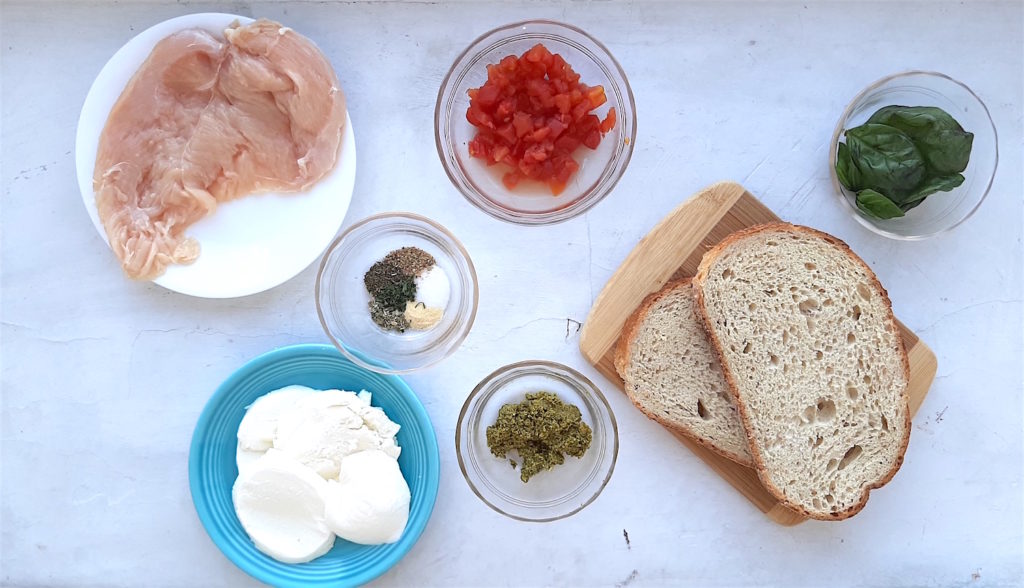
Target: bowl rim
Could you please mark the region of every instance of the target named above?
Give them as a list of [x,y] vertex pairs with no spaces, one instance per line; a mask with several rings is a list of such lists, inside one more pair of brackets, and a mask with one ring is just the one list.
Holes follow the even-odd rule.
[[[323,253],[316,276],[314,288],[314,296],[318,319],[324,332],[335,348],[359,367],[384,375],[396,375],[412,373],[433,366],[447,358],[459,348],[471,331],[477,314],[479,301],[479,289],[478,276],[472,259],[461,241],[442,225],[426,216],[406,211],[391,211],[373,214],[353,224],[336,237]],[[404,369],[394,369],[375,364],[368,358],[363,358],[357,350],[349,350],[345,343],[337,339],[328,326],[320,300],[323,276],[332,252],[336,249],[345,238],[358,229],[375,222],[394,219],[407,219],[424,223],[437,231],[452,243],[455,249],[466,262],[472,288],[472,296],[470,310],[461,333],[454,339],[453,343],[445,354],[424,364]]]
[[[199,481],[204,477],[198,456],[202,453],[203,435],[217,412],[222,399],[241,380],[284,359],[306,355],[325,355],[348,361],[334,346],[322,343],[301,343],[271,349],[249,359],[223,380],[207,400],[197,419],[190,442],[187,468],[189,489],[195,511],[206,534],[224,556],[243,572],[256,579],[277,586],[308,586],[307,581],[297,584],[274,577],[268,577],[233,550],[226,548],[221,534],[211,532],[214,518]],[[417,542],[426,528],[435,508],[440,485],[441,461],[437,436],[428,412],[420,399],[401,377],[391,374],[382,374],[406,400],[416,417],[423,424],[424,440],[430,459],[426,465],[428,479],[433,478],[434,483],[428,483],[422,511],[416,517],[420,522],[408,525],[394,552],[383,562],[353,578],[352,585],[362,585],[380,577],[403,559]],[[434,470],[436,475],[430,476],[430,470]],[[410,524],[414,520],[410,511]]]
[[[984,201],[991,190],[998,169],[999,155],[998,133],[990,112],[983,100],[966,84],[948,75],[936,71],[915,69],[897,72],[878,79],[856,94],[843,110],[835,126],[827,155],[831,183],[838,198],[858,223],[875,233],[895,240],[914,241],[923,240],[950,232],[974,215]],[[835,156],[839,140],[844,130],[844,124],[852,113],[856,105],[866,96],[892,81],[913,76],[923,76],[941,79],[961,87],[980,105],[992,131],[994,143],[993,168],[987,184],[979,199],[969,211],[960,219],[948,226],[931,232],[913,235],[906,235],[882,229],[866,218],[851,203],[844,193],[843,188],[839,183],[835,168]]]
[[[530,19],[510,23],[493,28],[476,37],[456,57],[442,81],[439,87],[434,113],[434,131],[435,145],[443,167],[451,183],[468,202],[489,216],[502,221],[522,226],[542,226],[556,224],[567,221],[585,213],[600,202],[612,192],[621,179],[629,165],[635,148],[637,130],[637,119],[635,99],[631,86],[623,68],[606,45],[579,27],[553,19]],[[605,180],[605,185],[589,196],[583,196],[564,206],[540,212],[520,211],[507,208],[486,197],[478,198],[476,194],[470,194],[464,186],[460,174],[456,173],[448,163],[441,131],[442,108],[449,84],[457,72],[461,75],[467,67],[456,68],[487,39],[497,34],[528,26],[542,26],[560,28],[580,35],[608,58],[608,69],[619,76],[623,82],[620,90],[623,97],[623,106],[629,109],[629,133],[625,147],[620,155],[611,159],[609,163],[619,160],[621,169]],[[610,79],[611,83],[618,87],[615,79]]]
[[[523,360],[499,367],[481,379],[467,397],[461,409],[455,428],[455,451],[460,470],[467,484],[475,495],[485,504],[493,510],[515,520],[533,523],[542,523],[551,522],[567,518],[579,512],[595,501],[609,483],[616,466],[619,447],[618,428],[614,412],[603,393],[588,377],[567,365],[547,360]],[[606,474],[593,495],[569,512],[556,516],[540,518],[532,518],[508,512],[485,497],[470,477],[462,450],[463,423],[469,413],[470,405],[487,387],[493,381],[503,374],[522,368],[532,368],[526,373],[542,373],[553,370],[565,372],[580,385],[580,390],[590,394],[598,407],[603,409],[610,423],[610,436],[612,441],[611,460]]]

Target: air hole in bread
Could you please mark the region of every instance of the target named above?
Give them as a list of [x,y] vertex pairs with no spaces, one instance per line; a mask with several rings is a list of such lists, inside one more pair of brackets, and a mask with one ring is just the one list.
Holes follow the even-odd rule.
[[783,345],[787,345],[789,338],[789,332],[785,330],[783,330],[782,335],[782,341]]
[[864,452],[860,445],[855,445],[848,449],[839,463],[838,470],[840,471],[846,468],[849,464],[855,460]]
[[870,386],[870,385],[872,381],[871,376],[866,374],[863,378],[863,383]]
[[711,417],[701,399],[698,399],[697,404],[697,412],[700,417],[705,420],[709,420]]
[[885,414],[881,415],[881,422],[882,430],[885,431],[889,431],[889,426],[888,421],[885,416]]
[[825,497],[827,503],[831,505],[835,503],[835,499],[833,495],[831,494],[826,494]]
[[819,498],[816,497],[812,499],[812,503],[815,508],[819,510],[823,507]]
[[804,318],[806,318],[806,322],[807,328],[809,331],[813,331],[816,325],[816,320],[812,317],[808,316]]
[[753,302],[748,304],[748,311],[752,312],[756,310],[757,309],[757,305]]
[[816,420],[823,422],[831,421],[835,417],[836,411],[836,407],[834,401],[827,399],[823,399],[818,402],[816,406]]
[[819,435],[818,435],[815,440],[813,444],[813,447],[819,447],[823,442],[823,437]]
[[854,333],[850,332],[849,334],[848,332],[846,339],[848,344],[852,344],[855,343],[856,339],[856,335]]
[[735,276],[734,272],[730,269],[727,269],[722,272],[722,278],[725,279],[729,279]]
[[766,240],[766,245],[769,246],[776,246],[779,244],[775,241],[771,240],[767,241]]
[[859,391],[857,387],[853,386],[848,386],[846,391],[848,396],[851,400],[856,400],[859,396]]
[[817,267],[814,263],[808,262],[807,261],[804,265],[805,268],[812,271],[816,269]]
[[838,464],[838,460],[837,460],[833,458],[828,461],[828,462],[826,466],[826,471],[829,472],[835,469]]
[[861,317],[862,313],[861,307],[858,305],[854,305],[853,308],[852,312],[852,316],[853,320],[857,321]]
[[872,296],[871,289],[868,285],[863,283],[859,283],[856,289],[861,298],[862,298],[866,301],[870,301]]
[[818,362],[819,361],[823,359],[823,354],[821,350],[817,350],[815,353],[815,358]]
[[798,307],[801,313],[808,315],[815,313],[820,309],[820,304],[817,299],[812,298],[808,298],[799,303]]
[[772,366],[778,366],[780,363],[780,359],[777,355],[773,354],[770,354],[769,361]]
[[826,298],[821,304],[825,307],[829,307],[833,306],[834,302],[831,298]]
[[744,346],[742,350],[742,353],[747,354],[751,351],[752,346],[751,342],[747,341]]
[[816,411],[815,406],[807,406],[804,410],[800,418],[801,418],[802,423],[807,424],[814,422]]
[[827,366],[825,370],[825,374],[828,375],[833,375],[834,373],[834,368],[831,366]]

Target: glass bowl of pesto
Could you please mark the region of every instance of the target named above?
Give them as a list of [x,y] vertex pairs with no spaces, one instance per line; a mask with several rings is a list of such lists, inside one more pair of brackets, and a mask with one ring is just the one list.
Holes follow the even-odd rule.
[[[841,115],[832,136],[828,162],[832,183],[841,201],[859,223],[878,234],[894,239],[921,240],[949,231],[964,222],[978,209],[990,190],[998,163],[998,145],[996,129],[986,106],[968,86],[944,74],[926,71],[909,71],[892,75],[874,82],[856,96]],[[858,143],[856,152],[851,142],[851,134]],[[959,159],[960,163],[947,164],[950,159]],[[966,157],[966,169],[961,168]]]
[[[336,238],[323,256],[315,284],[316,309],[324,332],[339,351],[360,367],[382,374],[402,374],[428,367],[446,358],[458,348],[471,330],[478,307],[478,287],[476,271],[468,252],[452,233],[433,220],[413,213],[391,212],[371,216],[352,225]],[[384,277],[394,282],[387,296],[372,296],[369,289],[382,267],[396,271]],[[400,273],[402,266],[411,271]]]
[[[469,395],[460,413],[456,430],[456,449],[460,469],[473,492],[492,509],[514,519],[531,522],[549,522],[572,516],[594,501],[606,486],[614,470],[618,449],[618,434],[616,421],[607,400],[593,382],[574,369],[549,361],[531,360],[506,365],[486,376]],[[536,472],[523,470],[528,460],[517,451],[500,448],[496,456],[492,451],[488,436],[488,428],[502,429],[505,434],[524,434],[508,429],[530,421],[539,422],[538,429],[546,431],[544,439],[553,444],[539,452],[543,460],[533,457]],[[573,444],[580,449],[580,430],[587,431],[582,444],[585,448],[580,457],[574,457],[569,453],[553,459],[550,452],[555,443]],[[505,405],[507,411],[529,407],[530,413],[519,412],[518,424],[512,424],[511,413],[498,414]],[[546,432],[552,430],[552,419],[563,424],[556,434]]]

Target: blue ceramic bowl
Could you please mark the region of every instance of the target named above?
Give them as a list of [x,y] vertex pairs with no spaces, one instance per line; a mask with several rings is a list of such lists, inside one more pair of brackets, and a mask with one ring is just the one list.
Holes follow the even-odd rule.
[[[351,586],[363,584],[384,573],[408,552],[424,530],[433,508],[438,490],[440,467],[439,451],[434,431],[426,411],[412,390],[398,376],[377,374],[356,366],[331,345],[303,344],[270,351],[248,362],[228,378],[215,392],[200,415],[192,440],[189,459],[189,478],[191,493],[199,518],[213,541],[226,556],[241,569],[258,580],[276,586]],[[231,490],[238,473],[235,458],[238,426],[248,405],[265,393],[293,383],[317,389],[369,390],[372,394],[372,404],[383,409],[389,418],[401,426],[397,440],[402,449],[398,463],[411,491],[410,516],[403,536],[397,543],[375,546],[357,545],[338,538],[328,554],[304,564],[284,564],[256,550],[234,513]]]

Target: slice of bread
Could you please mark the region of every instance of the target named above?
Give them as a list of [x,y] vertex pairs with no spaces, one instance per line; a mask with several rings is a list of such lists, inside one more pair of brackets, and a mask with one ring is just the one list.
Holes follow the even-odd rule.
[[888,483],[902,463],[910,432],[908,397],[909,363],[886,292],[868,266],[837,238],[805,227],[773,222],[734,233],[705,254],[694,280],[698,313],[717,352],[735,398],[758,473],[766,488],[792,509],[815,519],[840,520],[856,514],[866,503],[870,490]]
[[748,466],[753,465],[745,434],[717,358],[694,311],[694,294],[689,279],[669,283],[661,290],[648,296],[626,323],[614,356],[615,368],[624,380],[626,392],[633,404],[649,417],[670,429],[681,433],[729,459]]

